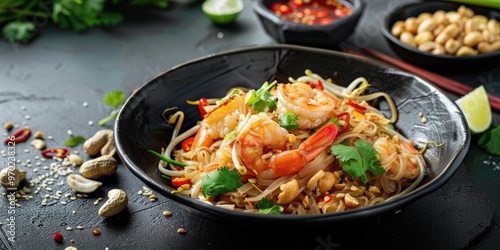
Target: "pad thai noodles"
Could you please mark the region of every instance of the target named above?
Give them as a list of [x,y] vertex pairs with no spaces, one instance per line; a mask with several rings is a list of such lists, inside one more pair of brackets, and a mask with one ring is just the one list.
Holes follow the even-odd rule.
[[[166,109],[163,115],[167,122],[176,126],[169,144],[161,153],[149,151],[162,159],[158,167],[161,174],[176,188],[175,192],[223,208],[253,213],[302,215],[331,213],[369,206],[400,197],[416,188],[424,178],[426,166],[422,153],[415,148],[414,143],[396,131],[393,124],[397,121],[397,110],[390,96],[381,92],[365,94],[365,90],[371,85],[363,76],[356,79],[345,88],[306,69],[304,76],[288,79],[288,83],[265,82],[260,89],[233,88],[221,99],[208,99],[202,98],[198,101],[187,101],[198,105],[202,118],[194,127],[180,134],[184,113],[174,108]],[[387,117],[370,103],[382,97],[388,105],[392,116]]]

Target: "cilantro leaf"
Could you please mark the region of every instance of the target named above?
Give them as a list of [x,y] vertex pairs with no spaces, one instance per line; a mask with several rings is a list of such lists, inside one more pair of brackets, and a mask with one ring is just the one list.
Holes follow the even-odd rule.
[[65,145],[69,147],[73,147],[78,145],[84,143],[86,139],[84,137],[80,136],[74,136],[70,138],[65,142]]
[[491,154],[500,156],[500,125],[493,125],[493,126],[481,134],[478,140],[478,144],[482,149]]
[[27,43],[28,42],[35,36],[36,32],[36,28],[34,23],[32,22],[14,21],[8,23],[3,27],[2,32],[4,39],[11,43],[19,42],[23,43]]
[[104,118],[99,121],[99,126],[103,126],[108,122],[112,120],[117,117],[118,113],[118,109],[122,104],[124,102],[125,96],[123,92],[119,90],[114,90],[108,93],[107,93],[103,100],[104,103],[116,109],[117,110],[113,110],[109,116]]
[[280,126],[288,130],[292,130],[298,128],[298,126],[299,126],[297,122],[298,118],[298,115],[294,113],[290,112],[283,112],[285,113],[280,113],[278,117],[278,121]]
[[331,148],[332,153],[340,160],[340,164],[344,171],[351,175],[354,178],[360,178],[365,183],[369,182],[366,172],[369,171],[373,174],[378,175],[384,174],[385,170],[381,166],[377,151],[373,147],[368,141],[364,140],[359,140],[355,142],[355,147],[340,144],[332,145]]
[[273,81],[270,85],[267,81],[257,90],[252,90],[251,92],[251,96],[248,101],[247,105],[260,112],[263,112],[267,110],[272,111],[276,109],[277,105],[277,97],[274,96],[269,93],[269,90],[274,87],[277,83],[277,81]]
[[122,21],[122,15],[105,11],[105,0],[53,0],[52,21],[57,24],[62,28],[71,28],[78,32],[90,28],[105,25],[115,25]]
[[219,170],[214,170],[202,176],[202,193],[204,197],[215,197],[221,194],[235,190],[243,185],[241,182],[241,176],[236,169],[230,169],[226,166],[222,166]]
[[103,102],[110,106],[115,108],[116,109],[123,103],[125,96],[123,92],[119,90],[114,90],[110,92],[106,94],[107,95],[103,98]]
[[281,206],[273,204],[275,203],[270,199],[264,198],[259,202],[261,203],[256,203],[255,206],[260,209],[257,212],[257,213],[262,214],[281,214],[281,212],[285,209]]

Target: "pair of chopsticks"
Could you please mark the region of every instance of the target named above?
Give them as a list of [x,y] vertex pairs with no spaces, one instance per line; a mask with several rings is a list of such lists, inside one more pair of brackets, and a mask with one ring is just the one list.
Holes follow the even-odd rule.
[[[369,56],[361,53],[350,49],[344,48],[343,51],[347,53],[356,55],[367,58],[370,56],[396,67],[414,74],[424,78],[432,82],[439,87],[455,94],[461,95],[465,95],[473,90],[474,88],[459,82],[435,73],[426,70],[397,59],[376,51],[372,50],[368,48],[362,48],[361,51],[369,55]],[[494,95],[488,93],[488,98],[492,109],[500,113],[500,98]]]

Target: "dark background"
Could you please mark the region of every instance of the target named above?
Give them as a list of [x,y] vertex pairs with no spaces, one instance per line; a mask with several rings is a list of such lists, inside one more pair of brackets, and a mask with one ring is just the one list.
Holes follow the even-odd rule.
[[[332,249],[388,248],[423,249],[500,249],[500,197],[497,192],[500,187],[500,157],[488,155],[476,146],[474,135],[469,152],[461,167],[447,184],[432,194],[389,216],[318,228],[305,227],[289,228],[240,225],[235,221],[223,226],[196,216],[161,195],[155,203],[138,193],[145,185],[120,163],[116,174],[101,179],[104,184],[98,191],[86,197],[71,200],[67,197],[49,200],[47,206],[41,206],[44,195],[60,191],[74,195],[65,182],[65,177],[52,175],[42,166],[48,166],[53,160],[43,162],[36,158],[40,153],[27,143],[16,145],[18,166],[29,174],[24,184],[31,189],[32,199],[18,198],[19,207],[9,209],[8,197],[0,197],[0,249],[63,249],[69,245],[81,249],[207,249],[248,249],[253,248]],[[42,131],[47,139],[50,134],[55,139],[47,141],[47,147],[62,147],[69,136],[67,131],[88,138],[102,128],[112,128],[112,123],[100,128],[96,123],[113,110],[101,101],[107,92],[117,89],[128,95],[136,88],[173,66],[206,55],[240,47],[275,43],[264,31],[252,10],[252,1],[245,0],[245,9],[234,24],[226,27],[213,25],[203,14],[200,1],[192,3],[172,2],[167,10],[144,10],[127,13],[123,23],[115,27],[94,29],[81,33],[63,30],[46,23],[37,39],[28,45],[10,44],[0,40],[0,122],[12,121],[18,128],[27,125],[34,131]],[[338,46],[368,47],[395,56],[381,35],[381,18],[394,6],[408,1],[365,0],[366,9],[355,33]],[[500,65],[473,71],[449,72],[441,73],[474,87],[484,84],[488,92],[500,96]],[[128,208],[117,216],[105,219],[97,215],[97,211],[106,198],[107,191],[113,188],[122,188],[129,196]],[[30,188],[29,181],[44,174],[53,179],[52,191],[43,190],[34,194],[40,184]],[[15,243],[9,241],[9,225],[10,210],[15,211]],[[57,230],[64,235],[64,243],[57,244],[52,236]],[[80,145],[74,148],[85,160],[89,158]],[[500,113],[494,113],[494,124],[500,124]],[[92,229],[98,229],[103,233],[99,236],[92,236]],[[164,209],[173,212],[171,217],[162,216]],[[175,232],[181,227],[186,229],[186,235]],[[1,157],[2,168],[7,165],[7,158]],[[92,203],[100,197],[104,198],[97,206]],[[456,99],[455,95],[449,93],[449,98]],[[83,107],[83,102],[88,102],[88,107]],[[5,136],[10,133],[2,129]],[[80,224],[84,229],[76,229]]]

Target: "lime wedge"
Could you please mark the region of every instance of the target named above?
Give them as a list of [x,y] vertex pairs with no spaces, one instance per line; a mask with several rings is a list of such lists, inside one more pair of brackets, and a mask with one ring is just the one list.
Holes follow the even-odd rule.
[[244,5],[242,0],[206,0],[202,5],[202,10],[212,22],[223,25],[232,23],[237,17],[243,9]]
[[476,88],[472,91],[460,98],[455,101],[465,115],[467,122],[472,133],[476,133],[475,134],[483,132],[489,128],[492,122],[492,114],[486,90],[482,85]]

